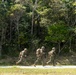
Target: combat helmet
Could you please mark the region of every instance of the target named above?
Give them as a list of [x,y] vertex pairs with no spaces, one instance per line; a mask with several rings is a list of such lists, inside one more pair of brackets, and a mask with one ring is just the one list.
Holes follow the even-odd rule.
[[27,51],[27,48],[24,48],[24,51]]
[[52,47],[52,50],[55,50],[55,47]]
[[45,49],[44,45],[43,47],[42,45],[41,49]]

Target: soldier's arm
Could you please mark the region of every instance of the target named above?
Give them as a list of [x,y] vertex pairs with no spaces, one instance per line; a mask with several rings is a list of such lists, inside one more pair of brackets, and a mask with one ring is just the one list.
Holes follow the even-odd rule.
[[26,59],[27,56],[27,52],[24,52],[23,55]]
[[36,56],[39,52],[39,49],[36,50]]
[[21,56],[21,51],[19,54],[19,59]]
[[24,56],[24,52],[22,50],[20,53],[20,57],[22,58]]
[[27,54],[25,52],[24,55],[25,59],[27,56]]
[[50,50],[48,53],[49,56],[52,54]]

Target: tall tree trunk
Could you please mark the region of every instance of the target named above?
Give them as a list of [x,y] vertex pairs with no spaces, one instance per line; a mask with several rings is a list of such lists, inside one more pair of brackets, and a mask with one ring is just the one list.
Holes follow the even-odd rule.
[[32,17],[32,22],[31,31],[31,35],[33,35],[33,30],[34,32],[33,28],[34,30],[34,10],[31,12],[33,12]]
[[31,35],[33,35],[34,29],[34,19],[35,11],[37,7],[38,0],[35,0],[34,8],[32,10],[32,22],[31,31]]
[[18,49],[20,49],[19,38],[19,21],[18,19],[16,23],[17,29],[17,39],[18,45]]
[[0,44],[0,59],[2,55],[2,47],[4,36],[4,28],[2,28],[2,32],[1,35],[2,33]]
[[71,39],[70,37],[69,44],[69,52],[71,52],[72,51],[71,46]]
[[61,50],[60,46],[60,42],[57,44],[59,45],[59,49],[58,54],[59,54]]
[[0,42],[0,59],[2,55],[2,42]]
[[12,21],[10,21],[10,41],[11,43],[11,39],[12,35],[11,36],[12,30]]

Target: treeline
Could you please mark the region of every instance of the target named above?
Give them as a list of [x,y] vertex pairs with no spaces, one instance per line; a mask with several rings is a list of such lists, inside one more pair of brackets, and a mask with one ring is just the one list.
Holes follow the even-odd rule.
[[63,52],[75,51],[76,49],[76,1],[74,0],[0,0],[0,56],[5,55],[15,55],[21,50],[26,47],[28,48],[29,52],[31,52],[35,50],[43,45],[45,46],[47,50],[50,50],[54,45],[56,48],[58,53]]

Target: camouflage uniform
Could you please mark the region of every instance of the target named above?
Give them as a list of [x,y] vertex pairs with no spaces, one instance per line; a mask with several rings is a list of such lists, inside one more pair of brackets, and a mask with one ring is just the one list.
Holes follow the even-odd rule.
[[[25,60],[25,59],[27,55],[26,56],[27,52],[27,48],[24,48],[24,50],[20,52],[19,56],[19,60],[15,63],[18,64]],[[27,62],[26,61],[26,63],[27,63]]]
[[36,55],[37,59],[34,64],[35,67],[36,65],[36,63],[40,61],[41,61],[43,66],[44,66],[45,62],[45,47],[43,46],[42,45],[41,50],[39,47],[36,51]]
[[53,47],[51,51],[48,52],[49,61],[47,63],[48,65],[51,61],[53,65],[54,67],[55,65],[55,56],[56,58],[55,54],[56,55],[55,51],[55,47]]

